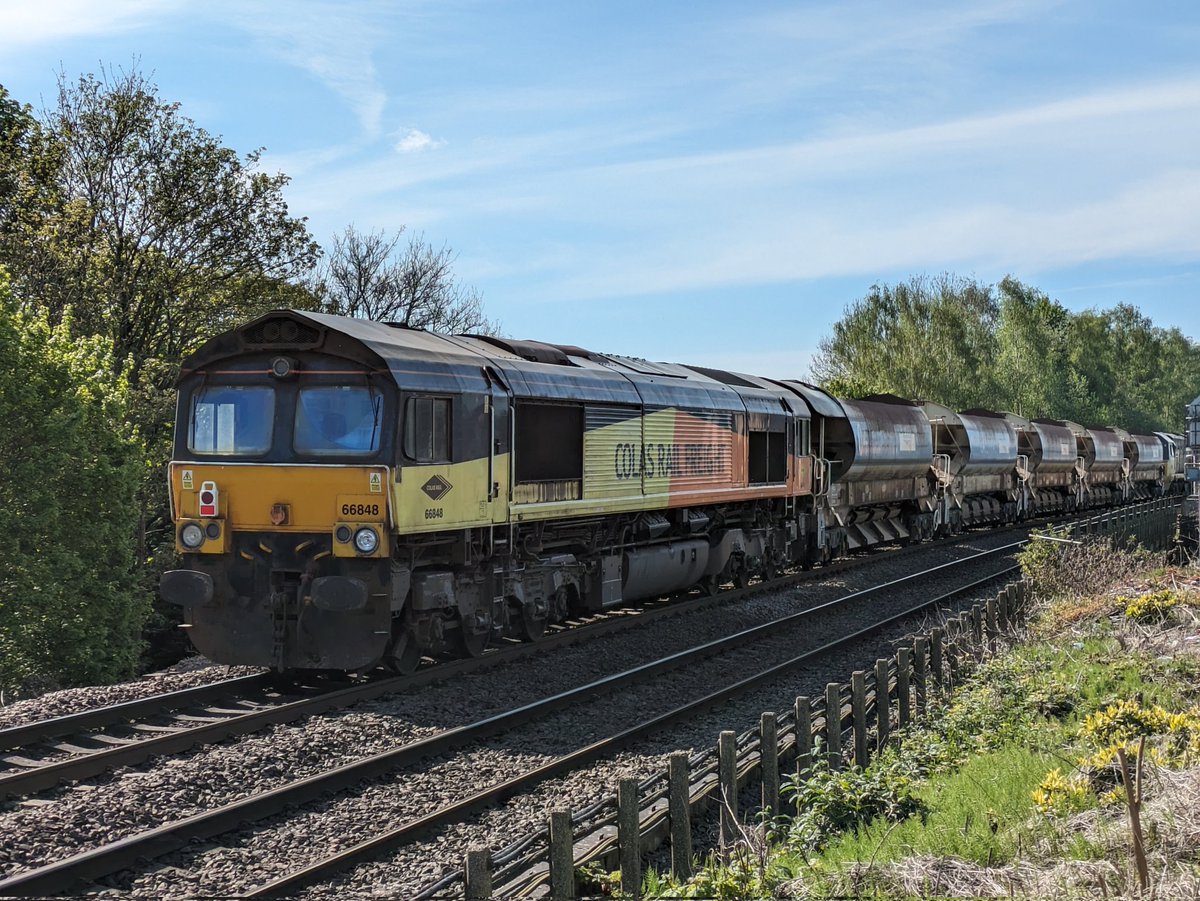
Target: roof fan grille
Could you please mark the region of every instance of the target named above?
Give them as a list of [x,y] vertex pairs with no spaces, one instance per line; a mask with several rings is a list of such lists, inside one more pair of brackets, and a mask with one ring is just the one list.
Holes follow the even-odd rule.
[[243,333],[245,344],[249,346],[285,346],[312,345],[318,342],[320,335],[317,329],[288,318],[272,318],[264,321],[248,329]]

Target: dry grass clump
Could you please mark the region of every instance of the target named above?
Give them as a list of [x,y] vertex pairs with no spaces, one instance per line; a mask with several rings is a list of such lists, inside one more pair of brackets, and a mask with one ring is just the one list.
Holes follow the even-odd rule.
[[1019,556],[1020,565],[1026,578],[1032,582],[1037,596],[1057,602],[1073,602],[1078,605],[1109,596],[1112,586],[1130,584],[1162,561],[1162,556],[1135,545],[1122,545],[1113,540],[1094,538],[1075,545],[1069,532],[1048,532],[1039,541],[1039,533],[1035,531],[1028,546]]
[[1175,658],[1200,655],[1200,607],[1189,605],[1178,605],[1172,612],[1172,622],[1166,626],[1149,626],[1127,619],[1121,623],[1117,635],[1126,650],[1156,657],[1170,657]]
[[[852,897],[979,898],[1079,899],[1106,898],[1169,899],[1200,898],[1200,766],[1176,771],[1154,767],[1151,783],[1152,793],[1143,811],[1152,887],[1142,894],[1129,855],[1129,827],[1122,806],[1091,809],[1060,821],[1054,835],[1029,848],[1024,860],[998,866],[984,866],[952,857],[914,856],[882,865],[863,863],[845,869],[834,886],[823,887]],[[1088,859],[1060,859],[1063,846],[1071,842],[1090,851]],[[789,886],[796,898],[806,895],[805,887],[796,881]]]
[[1089,898],[1103,895],[1095,888],[1112,884],[1120,877],[1117,868],[1109,861],[1066,861],[1046,870],[1025,862],[993,867],[984,867],[958,859],[917,856],[893,863],[873,873],[847,871],[847,890],[857,883],[859,895],[873,893],[882,897],[957,898]]

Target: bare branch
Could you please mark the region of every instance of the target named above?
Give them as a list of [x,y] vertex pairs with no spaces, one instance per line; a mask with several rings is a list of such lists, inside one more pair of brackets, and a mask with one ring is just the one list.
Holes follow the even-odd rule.
[[406,244],[400,245],[404,227],[390,235],[383,231],[362,233],[350,225],[334,242],[320,277],[323,311],[379,321],[399,322],[410,327],[445,333],[496,334],[500,325],[484,317],[482,296],[473,288],[462,285],[454,276],[453,266],[456,256],[447,245],[436,249],[419,234],[411,236]]

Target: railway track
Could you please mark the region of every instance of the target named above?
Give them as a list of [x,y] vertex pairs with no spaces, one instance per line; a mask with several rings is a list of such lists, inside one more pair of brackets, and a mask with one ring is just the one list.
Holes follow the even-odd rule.
[[[948,602],[1012,574],[1020,568],[1010,564],[994,572],[871,623],[862,628],[771,665],[716,690],[691,699],[544,764],[472,794],[456,802],[316,862],[244,894],[247,898],[267,898],[291,895],[338,872],[370,860],[426,832],[460,820],[496,802],[528,790],[540,782],[617,753],[663,729],[717,707],[804,664],[881,631],[931,607]],[[779,629],[791,628],[813,616],[842,605],[854,603],[905,582],[928,577],[934,571],[980,561],[970,558],[850,595],[773,622],[604,680],[619,688],[670,669],[688,665],[705,656],[718,654]],[[1022,541],[1010,547],[985,552],[979,556],[991,556],[1023,546]],[[435,884],[420,894],[430,898],[441,886]],[[575,700],[587,702],[591,697],[585,694]]]
[[49,788],[66,781],[77,780],[141,762],[153,756],[176,753],[202,743],[217,741],[276,720],[277,713],[292,704],[311,703],[311,698],[334,690],[314,685],[290,685],[286,690],[275,685],[268,675],[260,674],[225,680],[0,730],[0,800],[17,797]]
[[[103,878],[121,871],[134,872],[137,860],[159,858],[198,838],[236,833],[245,823],[263,819],[327,793],[345,794],[364,781],[394,772],[432,754],[476,743],[482,735],[518,730],[523,715],[528,723],[554,715],[554,707],[546,704],[557,701],[560,709],[579,706],[582,695],[566,692],[473,723],[411,742],[386,754],[379,754],[287,783],[231,804],[214,805],[211,810],[113,841],[107,844],[16,875],[0,882],[0,894],[47,894],[69,890],[81,882]],[[440,681],[455,673],[538,653],[561,644],[575,643],[587,636],[614,631],[661,617],[735,600],[746,595],[773,592],[809,578],[829,575],[879,559],[879,554],[826,567],[813,573],[801,573],[712,597],[692,597],[670,604],[648,605],[639,610],[628,610],[548,636],[541,643],[504,647],[482,658],[427,667],[413,677],[406,677],[408,687]],[[353,855],[334,863],[319,862],[308,875],[283,876],[277,885],[264,876],[244,883],[269,893],[284,892],[333,871],[405,843],[440,822],[453,822],[495,797],[517,793],[560,770],[538,767],[535,771],[499,781],[473,800],[461,799],[466,806],[456,810],[433,810],[407,817],[409,823],[397,829],[363,829],[362,834],[378,833]],[[788,621],[795,626],[818,612],[863,599],[927,573],[876,586],[788,617],[734,635],[578,688],[594,692],[593,700],[637,690],[636,672],[647,673],[642,683],[688,667],[690,661],[730,651],[754,633],[762,635]],[[547,763],[546,767],[571,765],[563,762],[592,747],[592,759],[612,752],[612,741],[633,741],[640,732],[630,732],[631,726],[607,740],[578,748]],[[384,687],[379,683],[347,686],[338,699],[317,699],[329,709],[346,705],[353,692],[374,691],[377,695],[399,690],[396,684]],[[817,649],[826,653],[885,625],[878,622]],[[889,559],[937,547],[931,543],[885,553]],[[727,691],[742,692],[755,683],[742,680],[735,689],[725,685],[703,697],[714,698]],[[662,728],[664,713],[641,724],[646,729]],[[944,570],[966,562],[961,561],[935,569]],[[610,681],[623,677],[634,680],[623,683]],[[914,610],[932,603],[925,598]],[[231,839],[227,837],[216,850],[223,848]],[[788,665],[800,665],[798,656]],[[999,574],[989,574],[988,581]]]
[[[196,815],[146,831],[0,881],[0,894],[54,894],[117,873],[184,847],[189,842],[224,834],[333,793],[342,793],[436,755],[456,751],[559,713],[625,694],[674,673],[691,672],[704,661],[751,648],[755,653],[773,642],[777,650],[821,615],[869,601],[902,587],[911,592],[921,580],[945,579],[953,572],[976,571],[986,561],[998,561],[983,580],[973,577],[954,591],[963,591],[1008,574],[1012,565],[1002,561],[1023,543],[1014,543],[872,587],[633,668],[460,727],[450,728],[387,752],[366,757]],[[606,755],[672,723],[723,702],[810,659],[873,633],[945,598],[944,594],[918,603],[797,656],[791,653],[756,674],[723,686],[582,747],[535,768],[377,834],[356,847],[258,888],[253,896],[290,893],[333,872],[401,845],[419,833],[457,820],[499,798],[518,793],[540,781]],[[778,581],[758,589],[779,588]]]
[[21,797],[198,747],[258,732],[266,728],[416,688],[672,616],[677,616],[862,567],[883,558],[894,560],[961,540],[961,536],[900,548],[873,551],[805,572],[794,572],[740,589],[729,589],[712,596],[697,595],[647,602],[555,627],[535,643],[508,642],[476,659],[430,662],[410,676],[389,676],[379,673],[348,684],[322,680],[282,686],[268,674],[239,677],[0,730],[0,801]]

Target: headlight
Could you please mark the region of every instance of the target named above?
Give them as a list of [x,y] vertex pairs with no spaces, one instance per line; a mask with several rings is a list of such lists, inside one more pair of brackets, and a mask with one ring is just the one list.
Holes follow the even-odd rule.
[[196,523],[187,523],[180,529],[180,540],[184,547],[194,550],[198,548],[204,543],[205,537],[204,531],[200,525]]
[[364,527],[356,531],[354,538],[354,544],[358,551],[365,554],[370,554],[375,552],[379,545],[379,537],[373,529]]
[[350,527],[345,525],[339,525],[335,531],[335,536],[336,540],[342,543],[346,543],[350,542],[352,535]]

